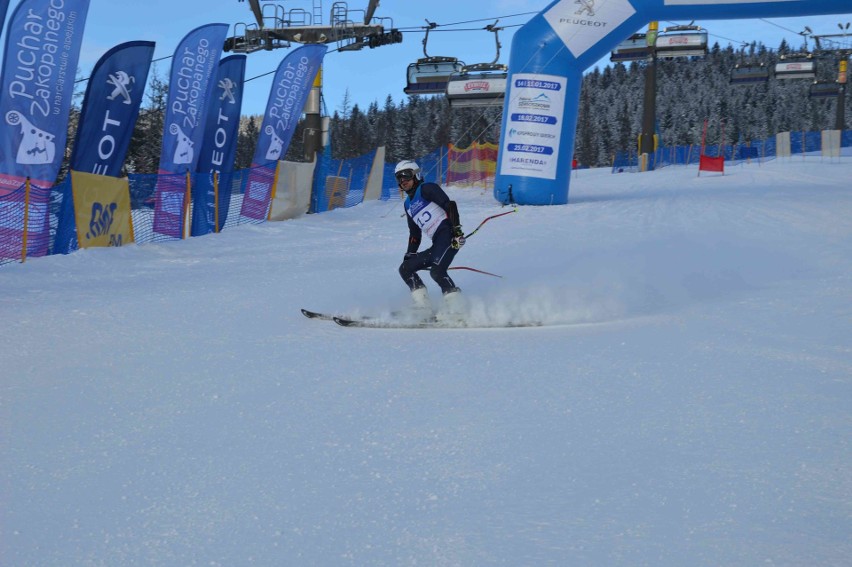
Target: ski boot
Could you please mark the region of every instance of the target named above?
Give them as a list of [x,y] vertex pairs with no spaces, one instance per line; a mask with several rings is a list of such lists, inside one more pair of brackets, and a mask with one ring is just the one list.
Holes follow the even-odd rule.
[[450,325],[457,325],[464,322],[465,302],[460,289],[455,287],[447,291],[443,295],[443,305],[436,315],[436,319],[440,322]]
[[411,293],[413,304],[410,310],[411,318],[417,321],[426,321],[434,318],[434,311],[426,287],[415,288]]

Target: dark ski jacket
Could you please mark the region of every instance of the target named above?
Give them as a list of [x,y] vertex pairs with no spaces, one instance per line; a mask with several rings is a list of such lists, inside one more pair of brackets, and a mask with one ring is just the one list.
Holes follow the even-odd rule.
[[429,182],[421,182],[412,193],[406,193],[404,204],[410,233],[407,252],[414,253],[418,251],[424,231],[431,240],[437,231],[446,227],[452,235],[453,228],[460,225],[458,210],[455,202],[451,200],[439,185]]

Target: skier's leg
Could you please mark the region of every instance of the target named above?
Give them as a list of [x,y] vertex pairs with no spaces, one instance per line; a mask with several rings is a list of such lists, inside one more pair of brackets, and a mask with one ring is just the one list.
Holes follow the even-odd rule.
[[452,239],[452,231],[448,226],[440,229],[436,232],[433,238],[433,245],[430,249],[431,255],[430,276],[441,288],[442,293],[445,294],[458,290],[447,271],[457,252],[451,245]]
[[405,259],[399,267],[399,273],[403,280],[408,285],[409,289],[413,291],[420,288],[425,288],[425,284],[416,272],[420,270],[424,270],[429,268],[432,260],[430,250],[425,250]]

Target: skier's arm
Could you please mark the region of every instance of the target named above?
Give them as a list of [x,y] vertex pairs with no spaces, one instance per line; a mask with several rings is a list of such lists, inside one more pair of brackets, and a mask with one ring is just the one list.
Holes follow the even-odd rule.
[[445,210],[453,228],[462,226],[460,220],[456,202],[451,200],[450,200]]

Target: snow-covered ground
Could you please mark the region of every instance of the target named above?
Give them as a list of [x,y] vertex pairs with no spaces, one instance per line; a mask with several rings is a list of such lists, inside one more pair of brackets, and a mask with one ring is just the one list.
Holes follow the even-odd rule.
[[[132,565],[403,565],[846,566],[852,556],[852,193],[849,159],[798,158],[697,176],[695,167],[614,176],[604,169],[577,172],[567,206],[527,207],[486,224],[461,251],[455,263],[504,275],[500,279],[460,270],[453,273],[478,321],[541,320],[549,326],[522,329],[412,330],[348,329],[302,317],[299,307],[344,313],[385,313],[407,304],[407,290],[396,272],[407,241],[400,203],[377,202],[284,222],[244,227],[189,241],[84,251],[0,268],[0,374],[0,564],[9,566]],[[467,230],[502,209],[486,190],[450,188]]]

